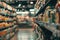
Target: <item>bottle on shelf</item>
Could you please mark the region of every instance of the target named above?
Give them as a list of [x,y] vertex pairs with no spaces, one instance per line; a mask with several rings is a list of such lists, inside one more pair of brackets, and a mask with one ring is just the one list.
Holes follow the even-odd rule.
[[[56,21],[55,19],[56,24],[60,24],[60,0],[57,0],[57,3],[55,7],[56,11],[55,18],[56,16]],[[60,30],[60,26],[57,26],[57,29]]]
[[56,7],[57,12],[56,13],[56,22],[59,23],[60,23],[60,1],[58,1],[55,7]]
[[55,23],[55,15],[54,11],[52,11],[50,12],[51,16],[51,23]]
[[48,15],[51,7],[49,6],[47,6],[45,11],[44,14],[44,19],[46,23],[49,23],[50,17],[49,16],[51,15]]

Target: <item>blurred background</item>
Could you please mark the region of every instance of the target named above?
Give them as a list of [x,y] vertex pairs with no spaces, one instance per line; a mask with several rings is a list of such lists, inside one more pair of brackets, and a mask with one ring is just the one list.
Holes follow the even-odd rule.
[[0,40],[60,40],[60,0],[0,0]]

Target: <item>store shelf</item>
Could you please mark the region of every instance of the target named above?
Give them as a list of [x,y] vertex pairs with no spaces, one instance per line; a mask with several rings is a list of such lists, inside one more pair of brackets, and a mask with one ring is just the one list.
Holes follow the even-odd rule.
[[[11,27],[11,29],[7,30],[9,32],[7,33],[1,37],[0,38],[1,39],[3,40],[7,35],[7,34],[14,33],[14,35],[13,35],[6,40],[8,40],[12,38],[18,31],[19,30],[15,30],[17,27],[17,25],[13,25],[15,26]],[[5,30],[6,30],[6,29],[5,28]],[[10,31],[11,30],[13,31]]]
[[2,31],[9,28],[13,27],[15,25],[12,25],[12,26],[0,28],[0,31]]
[[47,1],[43,7],[38,10],[38,12],[34,15],[36,16],[45,10],[46,6],[48,5],[51,0],[50,0],[48,1]]
[[[10,29],[8,30],[11,30],[12,28],[12,32],[15,32],[15,30],[17,27],[18,26],[14,26]],[[4,35],[4,37],[8,34],[10,34],[10,32],[8,32],[8,33]],[[13,27],[14,27],[15,28],[13,28]]]
[[9,38],[6,40],[9,40],[15,36],[18,31],[15,31],[13,35]]
[[0,1],[0,7],[4,7],[2,8],[6,9],[10,11],[14,11],[14,13],[16,9],[14,8],[4,1]]
[[9,34],[10,36],[10,33],[14,33],[12,36],[7,39],[8,40],[13,36],[14,36],[16,32],[15,33],[15,29],[18,27],[14,24],[14,21],[17,21],[13,19],[16,18],[16,13],[15,15],[16,11],[15,12],[16,9],[4,2],[0,2],[0,19],[1,17],[0,21],[1,25],[0,27],[0,31],[1,35],[0,36],[0,40],[5,40],[6,36],[7,38]]
[[54,32],[54,30],[57,30],[55,26],[58,26],[56,24],[44,23],[45,22],[36,21],[37,25],[38,23],[39,25],[44,27],[52,32]]
[[3,21],[5,20],[0,20],[0,23],[5,22],[14,22],[14,20],[9,20]]
[[8,17],[14,17],[17,16],[13,14],[3,13],[0,12],[0,15]]
[[37,21],[35,22],[38,26],[43,32],[46,38],[46,39],[50,39],[51,36],[58,37],[60,37],[60,30],[57,30],[56,28],[57,24],[47,23],[45,23],[41,21]]
[[0,20],[0,24],[1,23],[6,21]]
[[[10,37],[5,40],[9,40],[15,36],[18,31],[19,30],[11,32],[14,33],[12,36],[8,36]],[[4,40],[2,39],[6,38],[7,34],[11,35],[10,34],[10,32],[6,34],[2,37],[0,37],[1,40]]]
[[48,30],[54,34],[55,36],[57,33],[57,36],[60,36],[60,30],[56,30],[58,29],[56,27],[60,25],[58,24],[59,25],[55,24],[46,23],[38,21],[37,21],[35,22],[40,28],[44,28]]

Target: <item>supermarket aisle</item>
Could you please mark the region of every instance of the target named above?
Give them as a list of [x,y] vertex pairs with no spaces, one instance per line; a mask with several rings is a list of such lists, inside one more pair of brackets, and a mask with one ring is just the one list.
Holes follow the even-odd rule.
[[35,34],[34,36],[33,29],[20,29],[18,33],[18,40],[34,40]]

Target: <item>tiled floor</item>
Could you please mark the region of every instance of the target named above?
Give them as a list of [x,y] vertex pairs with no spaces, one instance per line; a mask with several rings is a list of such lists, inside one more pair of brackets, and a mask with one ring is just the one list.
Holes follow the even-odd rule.
[[33,29],[20,29],[18,33],[18,40],[36,40],[34,39],[35,37],[35,33],[34,35]]

